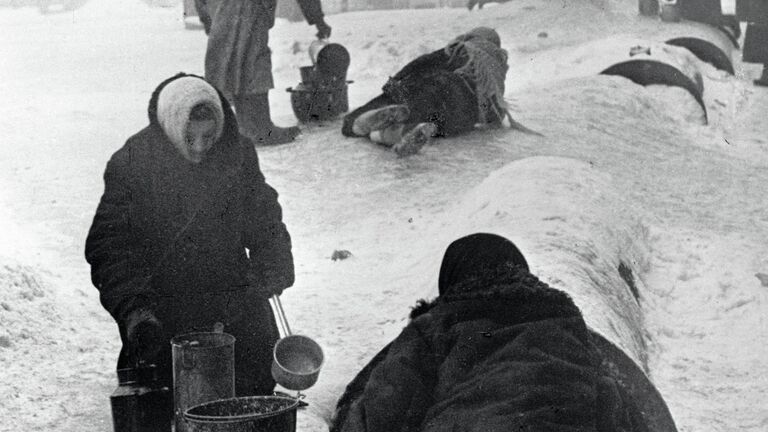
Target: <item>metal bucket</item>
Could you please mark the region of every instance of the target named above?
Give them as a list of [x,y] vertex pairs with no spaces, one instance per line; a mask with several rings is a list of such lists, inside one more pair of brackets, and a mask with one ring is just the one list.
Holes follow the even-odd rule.
[[279,298],[276,294],[272,299],[278,320],[285,336],[276,343],[273,352],[273,361],[271,369],[271,373],[274,380],[283,387],[290,390],[301,391],[309,388],[316,383],[324,362],[324,354],[319,344],[310,338],[302,335],[292,335]]
[[297,86],[286,89],[287,92],[291,93],[291,105],[294,113],[298,120],[302,122],[321,121],[333,119],[348,111],[349,107],[348,98],[348,84],[352,81],[348,81],[337,85],[329,86],[316,85],[307,83],[301,83]]
[[343,45],[336,43],[330,43],[326,40],[316,40],[310,46],[309,51],[309,55],[319,74],[331,80],[341,81],[345,80],[351,60],[349,52]]
[[184,416],[189,432],[294,432],[296,428],[296,412],[300,402],[294,398],[279,396],[252,396],[227,399],[204,403],[193,407],[185,411]]
[[171,342],[172,346],[174,389],[174,407],[176,432],[184,432],[188,430],[184,420],[184,413],[187,408],[204,402],[235,397],[234,351],[235,337],[225,333],[201,332],[181,335],[174,337]]

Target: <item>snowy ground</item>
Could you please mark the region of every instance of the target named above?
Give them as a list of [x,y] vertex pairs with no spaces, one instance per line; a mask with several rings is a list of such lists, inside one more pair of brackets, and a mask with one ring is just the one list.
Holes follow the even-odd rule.
[[[547,135],[541,138],[506,130],[474,133],[425,148],[418,156],[404,159],[370,143],[342,138],[337,123],[311,126],[295,144],[260,150],[263,172],[279,192],[295,247],[298,283],[283,296],[293,329],[316,338],[326,350],[327,364],[316,387],[307,392],[312,409],[301,414],[302,430],[320,430],[343,386],[362,365],[401,328],[415,299],[432,294],[441,252],[456,235],[479,229],[498,231],[519,242],[537,275],[572,293],[593,326],[614,339],[651,372],[681,431],[767,431],[768,349],[768,214],[764,192],[768,177],[768,91],[750,85],[758,67],[738,64],[735,78],[700,63],[710,124],[702,126],[697,104],[681,89],[639,87],[619,77],[594,76],[605,55],[585,48],[598,39],[610,44],[625,36],[660,41],[680,27],[637,17],[634,0],[519,0],[469,13],[463,9],[363,12],[330,16],[335,41],[344,44],[352,54],[350,103],[353,107],[374,96],[385,78],[415,56],[437,48],[457,34],[479,24],[497,28],[510,55],[507,93],[516,120]],[[85,236],[103,187],[101,176],[107,159],[129,135],[145,125],[148,94],[160,80],[180,70],[201,73],[206,39],[201,31],[184,30],[180,8],[150,8],[138,0],[93,0],[75,12],[42,16],[33,9],[0,9],[0,77],[2,145],[0,154],[0,430],[102,431],[111,429],[108,397],[115,385],[114,364],[118,349],[116,327],[100,306],[82,255]],[[278,122],[292,122],[288,94],[281,90],[299,82],[298,66],[309,64],[306,49],[315,32],[307,24],[279,22],[271,34],[276,86],[271,99]],[[642,290],[640,306],[617,318],[606,314],[599,290],[621,283],[614,271],[620,261],[630,264]],[[351,260],[330,261],[334,248],[351,250]]]

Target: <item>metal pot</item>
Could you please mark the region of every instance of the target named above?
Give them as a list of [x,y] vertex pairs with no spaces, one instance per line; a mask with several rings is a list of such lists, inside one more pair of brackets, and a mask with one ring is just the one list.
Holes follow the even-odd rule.
[[294,432],[296,428],[296,412],[300,402],[297,398],[279,396],[252,396],[226,399],[200,404],[185,411],[184,416],[189,432],[251,432],[255,431],[268,432]]
[[292,87],[285,90],[291,94],[291,104],[294,114],[300,122],[320,121],[334,119],[339,115],[348,111],[349,107],[348,98],[348,88],[347,84],[352,82],[348,81],[337,85],[325,86],[318,84],[316,85],[301,83],[294,88]]
[[273,360],[271,371],[273,379],[284,388],[291,390],[301,391],[309,388],[315,384],[318,378],[324,362],[324,355],[321,346],[310,338],[302,335],[292,335],[285,316],[279,297],[275,295],[272,298],[273,306],[278,317],[278,321],[283,330],[285,336],[277,342],[273,350]]

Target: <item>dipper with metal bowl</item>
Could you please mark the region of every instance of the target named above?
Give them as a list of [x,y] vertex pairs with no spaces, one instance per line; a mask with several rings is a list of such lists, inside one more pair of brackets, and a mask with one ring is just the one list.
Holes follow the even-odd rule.
[[[215,400],[195,405],[185,410],[183,415],[186,432],[295,432],[297,409],[305,405],[299,392],[295,398],[277,392],[271,396],[255,396],[233,397]],[[271,371],[273,377],[278,384],[286,389],[296,391],[306,390],[316,383],[324,361],[323,351],[315,341],[306,336],[292,334],[279,297],[275,295],[270,299],[283,335],[274,347]]]
[[271,368],[272,377],[279,385],[289,390],[300,391],[308,389],[316,383],[324,361],[324,354],[319,344],[309,337],[292,333],[284,312],[279,296],[274,295],[271,299],[283,336],[275,345],[273,352],[273,360]]

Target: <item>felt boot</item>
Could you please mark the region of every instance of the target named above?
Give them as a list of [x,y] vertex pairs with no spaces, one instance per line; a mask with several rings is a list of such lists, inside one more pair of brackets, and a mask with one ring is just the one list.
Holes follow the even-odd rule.
[[394,124],[403,123],[409,118],[410,111],[406,105],[389,105],[366,112],[360,115],[354,122],[352,128],[354,134],[360,136],[368,136],[371,132],[385,129]]
[[434,123],[428,122],[417,124],[414,128],[407,132],[400,141],[392,149],[401,157],[412,155],[416,153],[426,144],[430,141],[437,131],[437,127]]
[[240,133],[253,141],[255,145],[276,145],[288,143],[294,140],[300,133],[300,129],[296,126],[287,127],[285,128],[277,126],[272,123],[268,97],[268,93],[260,93],[251,95],[237,96],[235,103],[235,108],[239,126]]

